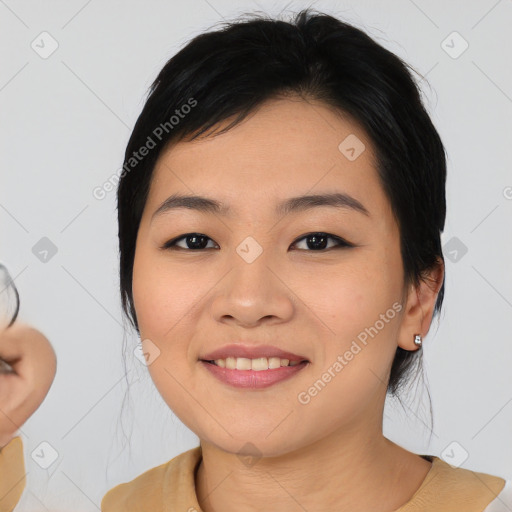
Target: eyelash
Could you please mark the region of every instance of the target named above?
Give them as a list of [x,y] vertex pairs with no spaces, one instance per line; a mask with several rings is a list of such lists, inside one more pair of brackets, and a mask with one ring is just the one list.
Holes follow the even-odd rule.
[[[317,250],[303,249],[299,249],[308,252],[324,252],[333,249],[337,249],[354,247],[355,246],[340,237],[323,232],[311,232],[295,240],[292,245],[296,244],[304,239],[313,236],[318,236],[334,240],[339,244],[335,246]],[[210,240],[213,240],[202,233],[187,233],[166,242],[161,248],[164,250],[181,250],[191,252],[200,252],[205,250],[207,248],[199,249],[193,249],[176,246],[177,242],[190,236],[204,237]]]

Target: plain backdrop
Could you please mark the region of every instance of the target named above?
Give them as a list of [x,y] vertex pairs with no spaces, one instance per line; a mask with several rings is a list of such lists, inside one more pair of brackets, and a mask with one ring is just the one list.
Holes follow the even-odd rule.
[[[357,25],[424,75],[422,87],[427,107],[448,151],[447,218],[443,239],[446,262],[446,298],[439,324],[436,320],[424,342],[425,370],[433,407],[434,427],[430,433],[429,405],[423,382],[402,409],[393,399],[386,404],[384,434],[414,452],[442,456],[447,450],[464,460],[461,467],[512,478],[512,68],[509,61],[512,48],[512,2],[508,0],[437,0],[278,2],[273,1],[191,0],[186,2],[109,0],[55,0],[51,2],[0,0],[0,144],[0,259],[9,267],[21,295],[21,319],[40,328],[53,343],[59,363],[54,384],[43,404],[20,431],[24,443],[27,485],[19,511],[96,511],[106,490],[197,445],[198,439],[166,408],[145,369],[133,353],[138,337],[125,330],[118,291],[118,260],[115,190],[98,200],[92,194],[120,168],[127,140],[146,97],[148,87],[166,61],[191,38],[222,20],[255,10],[285,16],[309,5]],[[126,379],[122,352],[123,336],[127,338]],[[131,398],[120,415],[128,381]]]

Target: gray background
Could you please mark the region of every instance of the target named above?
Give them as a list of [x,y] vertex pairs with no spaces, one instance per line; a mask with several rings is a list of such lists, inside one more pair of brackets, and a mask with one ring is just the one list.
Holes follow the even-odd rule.
[[[28,485],[18,510],[96,511],[106,490],[197,445],[198,440],[168,409],[155,390],[145,368],[132,353],[138,339],[129,332],[127,367],[132,399],[120,421],[120,409],[126,387],[122,350],[124,327],[119,301],[115,191],[98,201],[91,192],[119,170],[130,131],[142,107],[147,89],[167,59],[190,39],[219,21],[246,11],[291,12],[310,5],[360,26],[426,76],[423,86],[425,100],[448,151],[448,214],[444,238],[447,273],[445,308],[438,328],[435,321],[424,344],[426,373],[433,404],[434,428],[430,436],[427,395],[419,389],[402,410],[393,400],[386,405],[385,435],[412,451],[437,455],[449,452],[464,461],[462,467],[512,478],[512,271],[512,66],[512,1],[346,1],[290,2],[215,0],[193,0],[186,2],[72,0],[47,2],[0,0],[0,99],[1,119],[0,256],[15,278],[21,297],[21,318],[41,329],[55,346],[59,365],[52,389],[41,407],[19,431],[24,443]],[[41,260],[48,238],[58,251]],[[43,59],[40,53],[51,49],[52,39],[59,44],[55,52]],[[123,429],[130,438],[131,451],[123,444]]]

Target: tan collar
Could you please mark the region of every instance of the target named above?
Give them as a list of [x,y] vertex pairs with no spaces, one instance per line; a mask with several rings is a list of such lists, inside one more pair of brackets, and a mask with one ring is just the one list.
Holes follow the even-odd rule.
[[[195,489],[195,473],[202,456],[201,447],[199,446],[179,455],[168,462],[144,473],[129,483],[119,485],[107,493],[103,499],[101,507],[102,512],[126,512],[150,509],[154,512],[201,512]],[[421,485],[408,502],[394,512],[452,512],[457,509],[465,512],[481,512],[503,489],[505,482],[503,478],[452,466],[437,457],[432,456],[432,466]]]

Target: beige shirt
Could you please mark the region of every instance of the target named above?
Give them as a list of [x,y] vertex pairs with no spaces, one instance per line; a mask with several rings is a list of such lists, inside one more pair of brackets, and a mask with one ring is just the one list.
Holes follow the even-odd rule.
[[[438,457],[431,456],[432,466],[422,484],[409,501],[394,512],[499,512],[512,510],[512,490],[511,481],[495,476],[466,469],[453,467]],[[199,446],[179,455],[167,462],[145,472],[129,482],[118,485],[109,491],[104,497],[101,504],[101,512],[201,512],[195,489],[195,473],[201,459],[201,447]],[[21,437],[16,437],[0,451],[0,512],[12,512],[21,497],[25,484],[25,473]]]

